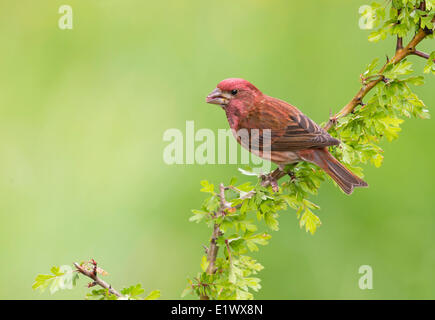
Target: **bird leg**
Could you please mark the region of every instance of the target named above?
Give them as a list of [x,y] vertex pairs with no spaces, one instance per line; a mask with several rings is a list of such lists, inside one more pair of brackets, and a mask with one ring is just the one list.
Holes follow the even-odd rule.
[[260,176],[262,181],[261,180],[261,185],[264,187],[271,185],[274,192],[278,192],[279,188],[278,185],[277,180],[273,175],[274,171],[268,174],[264,174]]
[[268,174],[264,174],[260,176],[262,180],[261,184],[263,187],[272,186],[272,188],[274,192],[278,192],[279,189],[278,184],[278,180],[283,177],[287,174],[284,170],[284,166],[279,166],[278,168]]

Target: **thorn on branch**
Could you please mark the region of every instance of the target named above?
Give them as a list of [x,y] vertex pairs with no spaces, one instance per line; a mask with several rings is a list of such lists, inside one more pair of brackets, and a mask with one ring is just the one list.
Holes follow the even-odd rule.
[[[403,49],[403,38],[398,36],[397,35],[396,51],[396,52],[402,49]],[[388,61],[388,56],[387,58],[387,63]]]
[[420,5],[419,9],[423,11],[426,11],[426,5],[425,1],[422,1],[420,4]]
[[97,262],[93,259],[91,259],[90,262],[92,263],[93,267],[93,273],[96,277],[97,275]]
[[[364,78],[361,74],[361,82],[363,85],[363,89],[365,89],[369,81],[368,80],[372,81],[376,81],[383,80],[385,78],[384,75],[380,74],[374,74],[376,75],[372,75]],[[356,100],[361,99],[361,97],[356,97]],[[376,78],[378,79],[375,79]],[[370,80],[371,79],[373,80]]]
[[[429,59],[430,55],[426,53],[416,50],[412,53],[415,55],[426,59]],[[435,63],[435,58],[434,61]]]
[[[330,109],[329,118],[327,125],[328,126],[333,127],[331,126],[335,126],[338,120],[337,117],[333,115],[332,109]],[[360,75],[361,77],[362,80],[362,75]]]
[[228,254],[230,265],[232,264],[231,251],[229,245],[228,239],[225,239],[225,243]]
[[[355,105],[361,105],[362,107],[366,105],[364,104],[361,97],[357,97],[357,104]],[[355,114],[355,109],[354,109],[350,111],[351,114]]]
[[[396,54],[399,50],[402,50],[403,48],[403,38],[398,36],[397,34],[396,50]],[[398,9],[398,17],[401,13],[401,9]],[[397,21],[397,24],[400,24],[400,21]],[[387,57],[387,63],[389,62]]]

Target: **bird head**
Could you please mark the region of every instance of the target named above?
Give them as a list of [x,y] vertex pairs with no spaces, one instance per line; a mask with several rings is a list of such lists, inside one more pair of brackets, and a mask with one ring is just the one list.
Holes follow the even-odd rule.
[[206,101],[207,103],[221,105],[225,110],[227,107],[231,107],[239,109],[243,108],[247,108],[254,103],[255,100],[261,93],[256,87],[249,82],[243,79],[237,78],[230,78],[224,80],[220,82],[214,90],[207,96]]

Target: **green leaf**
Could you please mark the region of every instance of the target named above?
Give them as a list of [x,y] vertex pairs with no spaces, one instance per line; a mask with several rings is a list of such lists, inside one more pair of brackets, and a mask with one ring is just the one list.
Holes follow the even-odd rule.
[[75,285],[78,277],[77,273],[74,273],[72,267],[68,265],[62,265],[61,267],[53,266],[50,270],[52,274],[47,275],[45,274],[41,274],[37,275],[33,284],[32,287],[33,290],[38,290],[38,289],[42,292],[49,287],[50,294],[53,294],[60,290],[72,289]]
[[371,35],[368,36],[368,40],[371,42],[379,42],[377,41],[381,40],[382,36],[380,32],[379,31],[375,31],[369,34]]
[[372,76],[372,75],[376,74],[375,69],[377,66],[379,62],[379,59],[377,58],[375,58],[367,67],[365,72],[363,73],[364,77]]
[[192,287],[188,286],[190,287],[185,288],[182,293],[181,296],[182,298],[188,295],[193,293]]
[[125,297],[130,300],[143,299],[139,296],[144,293],[145,290],[142,288],[141,284],[137,284],[126,288],[124,288],[121,290],[121,294],[125,296],[127,296]]
[[301,229],[304,225],[305,227],[306,232],[309,232],[313,235],[317,229],[321,224],[320,219],[315,215],[308,209],[307,208],[302,216],[301,215],[300,221],[300,225]]
[[402,60],[402,61],[394,65],[393,66],[388,72],[385,72],[385,76],[388,78],[393,79],[397,78],[400,75],[406,75],[412,73],[412,64],[411,62],[406,60]]
[[191,222],[195,222],[198,223],[209,216],[209,214],[208,212],[194,209],[191,211],[195,214],[189,218],[190,223]]
[[419,86],[424,84],[425,83],[424,78],[423,76],[414,76],[416,77],[411,77],[407,79],[406,78],[406,82],[410,83],[416,86]]
[[47,288],[51,281],[55,276],[54,275],[50,275],[40,274],[38,275],[37,275],[33,284],[32,287],[33,290],[39,289],[42,291],[43,291]]
[[207,272],[206,271],[209,265],[209,261],[208,261],[206,256],[205,255],[202,257],[201,264],[201,268],[203,272]]
[[384,157],[380,154],[377,154],[373,156],[371,160],[372,160],[372,162],[375,166],[375,167],[379,168],[382,165]]
[[434,62],[435,56],[435,51],[433,51],[430,55],[424,68],[424,73],[428,73],[433,72],[431,73],[435,74],[435,66]]
[[279,223],[276,217],[278,215],[268,212],[264,214],[264,218],[267,226],[271,229],[275,231],[278,231],[279,229]]
[[230,186],[234,186],[237,181],[237,177],[232,177],[229,184]]
[[208,184],[210,183],[206,180],[203,180],[199,183],[204,187],[199,191],[203,192],[210,193],[214,194],[214,185],[212,184]]
[[158,299],[161,295],[160,290],[154,290],[145,297],[144,300],[154,300]]
[[95,289],[90,292],[91,293],[86,294],[85,299],[90,300],[118,300],[118,298],[116,295],[109,293],[108,289]]

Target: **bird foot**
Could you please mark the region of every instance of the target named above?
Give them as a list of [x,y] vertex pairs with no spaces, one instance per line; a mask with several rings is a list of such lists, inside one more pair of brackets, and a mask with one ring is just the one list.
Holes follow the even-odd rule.
[[273,175],[273,172],[270,173],[261,175],[262,182],[261,183],[261,184],[263,187],[272,186],[272,190],[275,192],[278,192],[279,190],[278,184],[276,179]]

